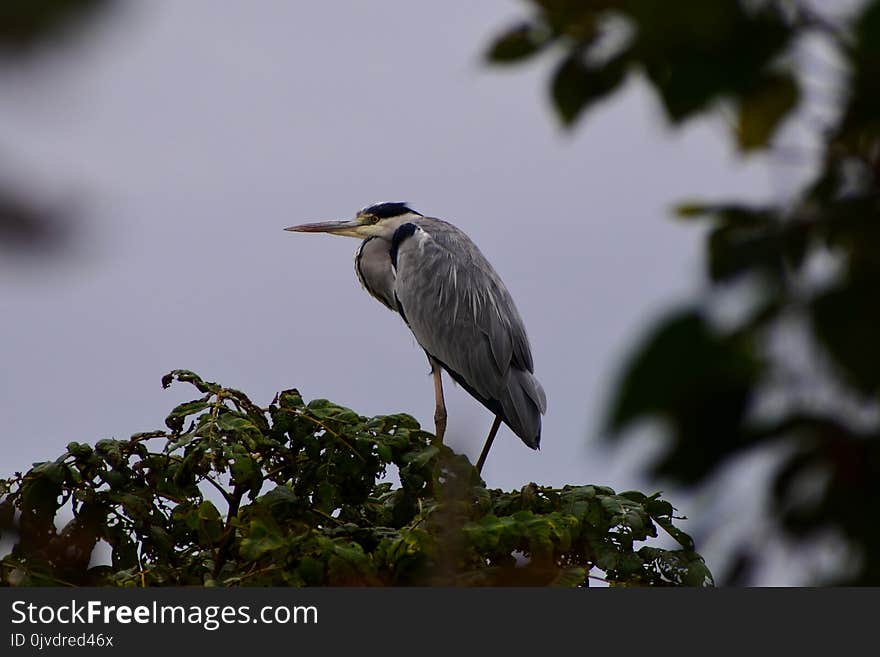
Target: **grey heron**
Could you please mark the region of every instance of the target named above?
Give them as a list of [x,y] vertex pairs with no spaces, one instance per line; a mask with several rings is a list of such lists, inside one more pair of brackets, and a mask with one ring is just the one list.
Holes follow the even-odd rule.
[[468,236],[452,224],[420,214],[402,202],[384,202],[361,209],[353,220],[312,223],[289,227],[284,230],[309,233],[326,233],[363,239],[355,255],[355,270],[361,284],[369,294],[401,317],[429,358],[435,391],[435,434],[441,443],[446,429],[446,411],[442,385],[441,368],[496,416],[476,466],[480,472],[502,421],[529,447],[538,450],[541,434],[541,416],[546,410],[546,395],[535,376],[530,346],[521,316],[500,277]]

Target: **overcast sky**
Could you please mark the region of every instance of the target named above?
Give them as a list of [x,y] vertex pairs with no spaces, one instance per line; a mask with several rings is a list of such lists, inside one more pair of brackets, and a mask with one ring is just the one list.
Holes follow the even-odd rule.
[[[511,488],[526,484],[601,483],[619,490],[647,484],[636,475],[645,442],[615,455],[594,442],[620,361],[654,318],[700,291],[701,234],[697,226],[671,221],[669,208],[682,198],[769,197],[778,183],[761,161],[742,162],[731,149],[722,121],[692,123],[679,132],[666,128],[654,97],[638,79],[569,134],[559,128],[545,95],[550,59],[511,69],[488,68],[480,58],[494,34],[521,15],[524,5],[506,0],[459,3],[340,0],[332,3],[236,2],[155,0],[118,11],[85,38],[18,71],[0,70],[0,137],[5,173],[34,181],[51,202],[75,201],[83,214],[71,252],[53,262],[15,260],[0,263],[0,337],[4,358],[0,389],[2,473],[58,456],[70,440],[91,442],[161,427],[168,410],[193,393],[182,387],[163,391],[159,378],[174,367],[244,390],[264,406],[278,390],[297,386],[306,398],[326,397],[366,414],[408,412],[432,429],[433,393],[425,357],[402,321],[361,290],[353,270],[354,239],[281,232],[292,223],[349,217],[362,206],[382,200],[407,200],[420,212],[450,220],[470,235],[504,279],[527,325],[538,377],[549,396],[540,453],[531,451],[503,428],[483,472],[489,486]],[[492,417],[451,382],[447,385],[448,443],[476,459]]]

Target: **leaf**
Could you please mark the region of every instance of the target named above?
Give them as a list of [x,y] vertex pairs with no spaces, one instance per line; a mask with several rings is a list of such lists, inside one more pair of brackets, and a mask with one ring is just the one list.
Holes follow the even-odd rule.
[[869,278],[861,278],[845,282],[817,296],[811,305],[811,320],[816,336],[831,355],[848,381],[865,393],[875,394],[880,388],[880,306],[877,302],[879,281]]
[[299,391],[295,389],[290,389],[280,392],[277,398],[277,403],[279,407],[293,409],[300,409],[304,407],[304,403],[301,395]]
[[111,545],[113,545],[112,558],[112,562],[113,568],[123,570],[137,566],[137,547],[134,541],[132,541],[126,536],[124,536],[117,540],[111,540]]
[[714,206],[696,201],[689,201],[680,203],[674,207],[673,212],[679,217],[685,219],[690,219],[703,217],[713,212]]
[[94,15],[98,15],[112,5],[112,0],[51,0],[50,2],[20,1],[4,2],[0,14],[0,43],[3,47],[4,56],[21,54],[36,46],[45,45],[56,46],[58,36],[70,32],[69,27]]
[[108,463],[114,466],[119,466],[124,462],[125,458],[122,451],[122,445],[121,441],[110,439],[104,439],[99,441],[95,445],[95,452],[106,459]]
[[748,151],[766,147],[786,117],[796,108],[799,98],[799,89],[796,81],[791,74],[767,73],[753,87],[739,97],[738,120],[736,136],[741,151]]
[[597,499],[595,486],[568,487],[560,497],[560,508],[562,512],[573,516],[581,522],[595,527],[600,524],[601,514],[601,499]]
[[654,520],[675,540],[686,550],[694,551],[694,541],[688,534],[673,525],[669,517],[662,515],[654,515]]
[[68,470],[67,466],[59,462],[56,461],[37,464],[31,470],[31,475],[44,477],[55,484],[61,484],[65,481]]
[[236,487],[249,490],[252,499],[256,496],[263,482],[262,470],[254,459],[243,451],[238,451],[230,463],[230,470],[233,482]]
[[855,39],[853,43],[848,43],[845,52],[847,56],[851,82],[847,100],[837,137],[839,142],[849,144],[852,149],[857,151],[866,144],[876,140],[880,134],[880,97],[875,90],[880,74],[880,3],[875,1],[863,3],[861,13],[854,22]]
[[679,586],[700,587],[714,587],[714,580],[702,557],[693,552],[685,551],[670,551],[646,546],[640,549],[637,553],[644,563],[657,571],[661,578],[658,583],[665,583]]
[[582,567],[570,567],[559,571],[555,578],[550,582],[549,586],[560,587],[572,587],[583,586],[587,579],[588,571]]
[[256,561],[266,554],[279,549],[285,545],[285,541],[277,525],[262,518],[256,518],[249,524],[247,536],[241,541],[240,548],[242,558],[248,561]]
[[761,362],[750,341],[741,336],[724,336],[710,327],[699,313],[693,310],[685,310],[661,322],[636,350],[625,367],[616,389],[605,427],[614,435],[638,420],[658,417],[668,423],[676,457],[661,460],[656,467],[658,473],[673,474],[687,481],[695,481],[706,475],[725,454],[743,448],[747,443],[742,428],[746,410],[762,368]]
[[492,63],[501,64],[520,62],[536,54],[548,44],[550,35],[549,30],[542,30],[529,23],[525,23],[512,28],[497,38],[486,54],[486,59]]
[[723,282],[748,273],[766,273],[776,277],[784,276],[785,260],[784,234],[773,224],[764,226],[742,225],[732,222],[728,222],[715,227],[708,236],[708,271],[710,279],[715,282]]
[[636,351],[623,375],[607,426],[611,431],[618,431],[645,415],[670,411],[674,412],[682,405],[687,405],[692,395],[701,398],[707,394],[700,388],[708,383],[711,387],[724,384],[728,379],[733,383],[750,379],[754,368],[751,356],[747,352],[738,353],[734,346],[712,330],[697,311],[686,310],[661,322]]
[[12,529],[14,525],[15,507],[13,498],[7,497],[4,499],[0,497],[0,538],[4,530]]
[[410,466],[414,468],[422,468],[426,466],[439,455],[440,449],[433,445],[431,445],[421,450],[410,452],[407,456],[407,461]]
[[182,403],[175,407],[165,420],[166,426],[173,431],[178,431],[182,430],[186,417],[200,412],[211,406],[210,395],[207,395],[200,399]]
[[270,513],[287,515],[300,506],[300,499],[290,487],[284,485],[280,485],[258,498],[258,502],[268,508]]
[[646,502],[646,509],[653,518],[664,517],[671,518],[674,511],[672,504],[667,501],[653,497]]
[[563,124],[568,127],[572,126],[583,111],[610,93],[622,83],[627,69],[628,56],[626,52],[603,64],[594,66],[588,65],[580,51],[575,51],[565,58],[555,71],[551,85],[551,93],[557,113]]
[[637,37],[631,48],[660,97],[669,119],[676,124],[707,108],[711,102],[722,96],[737,98],[750,88],[756,78],[787,46],[792,34],[785,17],[775,4],[767,3],[756,9],[747,10],[739,0],[677,0],[673,11],[665,0],[643,0],[627,4],[626,12],[633,21]]
[[92,455],[93,451],[92,447],[90,445],[77,442],[70,442],[67,446],[67,451],[72,455],[78,458],[86,458]]
[[199,542],[204,545],[212,545],[217,543],[223,536],[223,523],[219,512],[216,508],[213,503],[208,500],[204,500],[198,507],[196,514],[197,520],[197,530],[199,538]]
[[171,372],[163,376],[161,381],[163,388],[168,388],[174,380],[182,382],[188,382],[197,388],[200,392],[216,394],[220,391],[220,387],[215,383],[207,382],[193,372],[188,370],[178,369]]
[[299,574],[302,578],[306,585],[313,586],[318,586],[322,584],[324,572],[324,566],[322,562],[317,559],[307,556],[302,559],[299,564],[297,570]]
[[261,436],[259,428],[248,418],[232,412],[222,412],[217,419],[217,426],[223,431],[234,436],[253,438]]
[[137,520],[144,521],[148,521],[150,517],[152,509],[150,503],[143,497],[129,493],[124,493],[119,496],[119,501],[129,516]]
[[379,457],[383,463],[390,463],[393,459],[393,451],[391,447],[386,444],[378,444],[377,447],[377,453]]
[[682,218],[706,217],[714,220],[715,224],[708,236],[707,261],[709,278],[715,282],[726,282],[744,274],[759,274],[769,282],[780,281],[790,270],[795,271],[801,267],[812,243],[816,241],[813,226],[807,222],[792,220],[777,208],[736,204],[707,204],[695,202],[679,204],[675,211]]

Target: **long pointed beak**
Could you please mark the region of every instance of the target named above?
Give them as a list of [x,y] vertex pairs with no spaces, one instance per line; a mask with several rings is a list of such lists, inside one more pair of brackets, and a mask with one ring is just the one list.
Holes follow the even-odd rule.
[[286,231],[311,233],[324,233],[348,235],[358,235],[355,231],[362,225],[356,221],[328,221],[326,222],[308,223],[285,228]]

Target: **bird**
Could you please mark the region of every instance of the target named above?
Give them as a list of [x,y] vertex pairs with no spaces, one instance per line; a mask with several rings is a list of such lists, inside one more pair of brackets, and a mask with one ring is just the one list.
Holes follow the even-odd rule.
[[402,318],[427,356],[433,378],[435,398],[435,436],[442,444],[447,417],[442,380],[442,370],[496,416],[475,467],[480,473],[502,421],[530,448],[540,449],[542,416],[546,411],[546,394],[535,376],[531,348],[522,319],[503,281],[471,239],[460,229],[446,221],[421,214],[404,202],[382,202],[362,208],[352,220],[329,221],[291,226],[284,230],[302,233],[323,233],[362,239],[354,257],[356,274],[364,290]]

